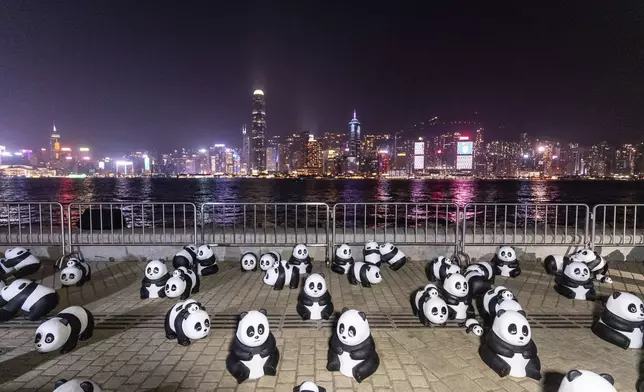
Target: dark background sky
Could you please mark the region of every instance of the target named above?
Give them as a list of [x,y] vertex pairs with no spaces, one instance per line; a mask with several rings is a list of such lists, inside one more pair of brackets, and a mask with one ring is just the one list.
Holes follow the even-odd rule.
[[266,91],[268,134],[286,134],[306,128],[318,134],[328,131],[344,132],[355,107],[366,133],[392,132],[432,116],[466,119],[478,111],[488,128],[487,138],[514,138],[519,131],[590,142],[606,139],[616,142],[634,140],[644,134],[644,9],[641,1],[594,1],[538,2],[440,1],[406,2],[299,1],[227,2],[211,1],[3,1],[0,15],[0,145],[45,147],[54,119],[65,144],[87,144],[107,154],[145,148],[163,150],[178,146],[199,147],[218,142],[239,144],[239,129],[244,122],[250,125],[251,93],[256,87]]

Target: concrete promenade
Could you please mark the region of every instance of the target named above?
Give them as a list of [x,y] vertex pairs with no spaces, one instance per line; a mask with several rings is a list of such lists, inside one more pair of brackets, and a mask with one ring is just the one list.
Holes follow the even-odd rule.
[[[175,301],[166,299],[140,300],[138,295],[145,262],[93,262],[92,281],[81,288],[58,289],[62,299],[58,310],[70,305],[84,305],[95,314],[97,325],[94,337],[66,355],[54,353],[44,355],[33,352],[33,337],[37,324],[19,318],[0,326],[0,391],[52,391],[55,380],[62,378],[86,377],[102,385],[104,391],[292,391],[295,385],[311,380],[331,391],[436,391],[556,391],[562,374],[573,368],[609,373],[615,378],[617,391],[635,391],[641,350],[623,350],[598,339],[590,332],[592,317],[602,306],[598,303],[568,300],[554,293],[552,280],[536,262],[523,262],[523,275],[513,280],[497,279],[497,283],[513,290],[528,313],[542,365],[543,381],[537,382],[527,379],[500,378],[483,364],[478,355],[479,340],[454,325],[431,329],[421,326],[411,313],[408,296],[412,290],[427,283],[422,262],[411,262],[397,272],[383,268],[384,282],[370,289],[350,285],[344,277],[332,273],[317,261],[314,270],[327,276],[336,309],[355,308],[366,312],[371,324],[381,364],[376,374],[359,384],[337,373],[326,371],[326,357],[332,322],[302,322],[295,312],[298,290],[275,291],[263,284],[261,272],[241,274],[235,261],[220,262],[220,273],[202,280],[201,292],[193,296],[205,306],[213,321],[213,329],[209,337],[185,347],[165,338],[163,323],[165,314]],[[281,354],[277,376],[238,385],[225,369],[225,361],[239,311],[266,308]],[[597,290],[605,296],[615,290],[626,290],[642,295],[644,269],[640,262],[616,262],[611,265],[614,285],[600,285]],[[53,277],[51,268],[42,268],[40,278],[45,284],[60,287]]]

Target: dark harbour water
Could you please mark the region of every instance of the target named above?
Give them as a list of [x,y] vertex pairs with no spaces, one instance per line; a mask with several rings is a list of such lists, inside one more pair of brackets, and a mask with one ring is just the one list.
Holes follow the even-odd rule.
[[324,202],[328,203],[345,202],[455,202],[461,204],[469,202],[522,203],[583,203],[591,205],[602,203],[635,203],[644,201],[644,181],[592,181],[476,180],[345,180],[323,179],[291,180],[257,179],[219,179],[209,178],[187,179],[143,178],[117,179],[105,178],[72,179],[58,178],[27,179],[23,178],[1,178],[0,183],[0,201],[24,202],[28,201],[89,202],[242,202]]

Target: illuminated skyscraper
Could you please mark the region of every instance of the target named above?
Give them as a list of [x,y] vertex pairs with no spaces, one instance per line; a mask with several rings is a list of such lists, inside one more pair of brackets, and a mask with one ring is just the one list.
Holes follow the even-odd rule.
[[356,115],[356,111],[354,110],[353,118],[349,123],[350,128],[349,139],[349,156],[358,158],[359,154],[361,135],[361,125]]
[[255,90],[253,94],[252,128],[251,141],[251,160],[250,167],[251,171],[255,171],[261,173],[266,171],[266,154],[265,137],[266,123],[265,100],[263,90]]
[[245,123],[242,128],[242,148],[240,160],[241,162],[241,173],[245,175],[249,173],[250,153],[250,136],[247,131]]
[[55,122],[54,124],[52,133],[50,137],[50,153],[49,157],[51,162],[52,161],[56,160],[59,158],[60,146],[60,141],[59,143],[60,135],[56,129]]

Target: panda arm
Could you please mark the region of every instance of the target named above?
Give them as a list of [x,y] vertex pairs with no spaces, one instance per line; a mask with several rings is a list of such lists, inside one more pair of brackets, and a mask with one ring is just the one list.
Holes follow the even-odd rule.
[[358,349],[350,352],[350,357],[355,360],[363,360],[367,359],[375,354],[375,343],[371,335],[367,340],[366,344]]
[[377,369],[379,367],[380,361],[379,357],[374,347],[371,355],[360,363],[356,364],[352,370],[352,374],[357,382],[360,383],[365,379],[372,375]]
[[240,360],[246,361],[250,361],[253,357],[253,353],[245,348],[245,346],[242,346],[240,342],[236,341],[235,342],[231,348],[231,352],[234,356]]
[[144,283],[140,290],[140,297],[141,299],[145,299],[149,298],[149,294],[147,289],[146,288],[145,283]]
[[336,334],[334,332],[330,342],[330,350],[331,350],[336,353],[334,354],[340,355],[343,353],[342,344]]
[[528,359],[531,358],[536,358],[537,356],[537,349],[536,345],[532,339],[525,347],[525,348],[522,354],[524,358]]
[[299,296],[298,299],[301,304],[308,306],[312,306],[313,304],[313,300],[302,291]]
[[490,348],[487,344],[480,345],[479,354],[483,362],[501,377],[505,377],[509,374],[511,370],[511,366],[501,358],[493,351]]
[[230,374],[236,379],[239,384],[248,379],[250,374],[250,370],[247,366],[240,362],[240,358],[235,355],[232,351],[226,359],[226,367]]
[[541,370],[541,366],[540,359],[536,356],[532,358],[531,358],[525,368],[527,378],[528,377],[534,379],[538,381],[542,378],[540,371]]
[[562,285],[563,284],[555,284],[554,287],[555,291],[561,295],[569,299],[574,299],[576,295],[574,291],[573,291],[567,287]]
[[333,313],[334,311],[334,306],[331,300],[329,299],[328,303],[326,304],[324,308],[321,312],[321,316],[324,320],[328,320]]
[[323,295],[323,296],[318,299],[318,305],[322,306],[326,306],[327,304],[331,303],[331,297],[328,291]]
[[630,338],[629,338],[618,331],[598,321],[591,328],[592,332],[597,336],[602,339],[616,345],[621,348],[625,349],[629,348],[630,344]]
[[269,355],[273,352],[277,350],[276,343],[276,341],[273,334],[269,333],[267,340],[262,347],[260,354],[261,357],[265,357]]

